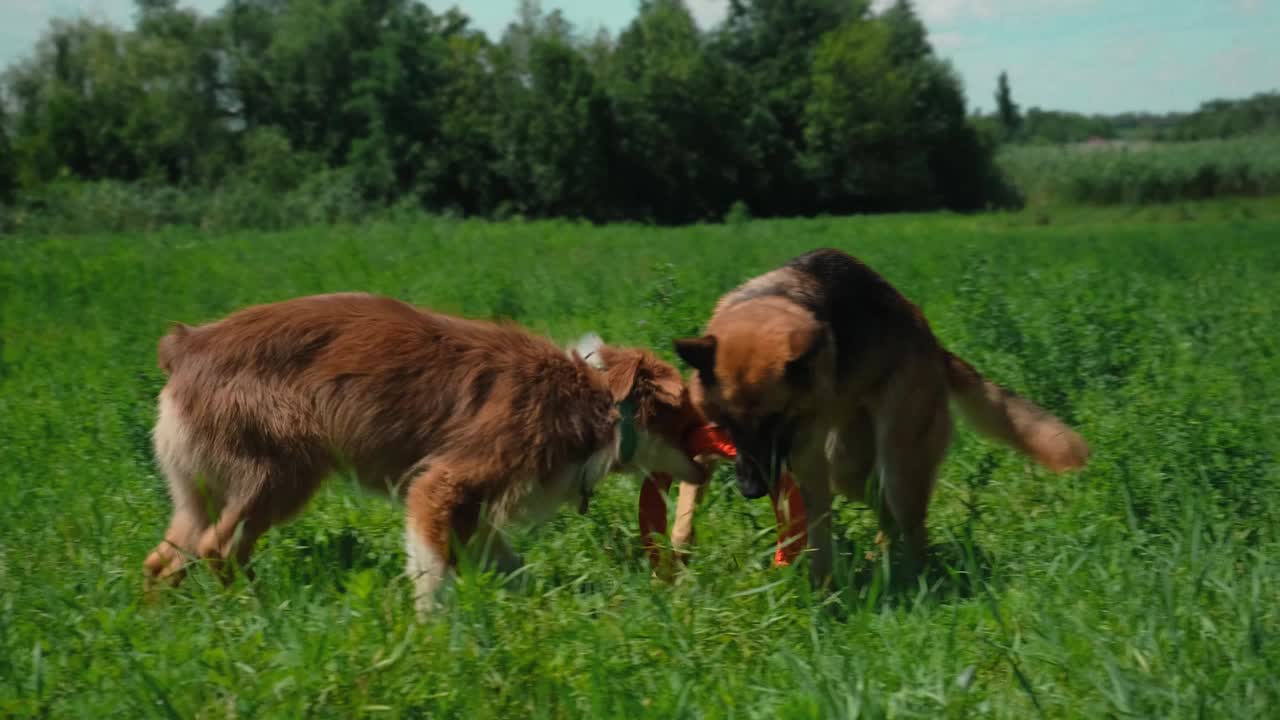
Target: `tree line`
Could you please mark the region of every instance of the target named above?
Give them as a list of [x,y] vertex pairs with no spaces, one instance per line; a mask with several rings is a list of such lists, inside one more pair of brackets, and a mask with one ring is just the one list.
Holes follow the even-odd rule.
[[946,208],[974,211],[1011,198],[993,163],[995,137],[970,121],[960,80],[950,65],[935,54],[910,0],[873,14],[868,0],[733,0],[723,24],[701,31],[682,0],[642,0],[635,18],[619,34],[582,35],[560,14],[526,0],[502,37],[492,41],[457,10],[439,13],[414,0],[230,0],[211,17],[177,7],[176,0],[137,0],[135,26],[128,30],[85,19],[52,22],[31,55],[4,71],[0,109],[0,195],[22,198],[64,181],[114,181],[177,188],[238,188],[257,198],[299,192],[346,192],[376,206],[403,202],[435,211],[494,217],[524,216],[681,223],[721,219],[729,212],[776,216]]
[[1259,134],[1280,133],[1280,92],[1263,92],[1244,99],[1216,99],[1204,102],[1193,112],[1147,113],[1127,113],[1104,115],[1045,110],[1033,106],[1023,114],[1015,101],[1007,73],[998,76],[995,111],[989,116],[975,118],[975,122],[1007,142],[1046,144],[1060,144],[1081,142],[1094,138],[1163,141],[1223,140]]

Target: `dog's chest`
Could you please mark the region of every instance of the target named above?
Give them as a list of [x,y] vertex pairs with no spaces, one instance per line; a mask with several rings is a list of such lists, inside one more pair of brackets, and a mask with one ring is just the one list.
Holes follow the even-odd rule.
[[517,517],[521,522],[532,523],[544,522],[557,512],[562,505],[569,504],[576,508],[584,509],[595,489],[607,474],[617,453],[617,438],[610,446],[593,453],[585,462],[568,464],[539,485],[539,487],[525,496],[517,512]]

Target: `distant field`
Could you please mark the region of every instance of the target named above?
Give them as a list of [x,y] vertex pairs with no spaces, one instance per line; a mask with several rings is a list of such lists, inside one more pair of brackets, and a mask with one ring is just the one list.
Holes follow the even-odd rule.
[[1168,143],[1124,143],[1039,146],[1006,146],[998,154],[998,164],[1031,205],[1060,204],[1083,204],[1104,205],[1164,203],[1230,197],[1255,197],[1280,193],[1280,134],[1219,141]]
[[[678,229],[410,220],[360,226],[210,235],[195,230],[0,240],[0,717],[121,717],[792,718],[875,717],[1266,717],[1280,703],[1280,253],[1280,203],[1251,201],[1170,208],[959,217],[939,215],[772,222]],[[768,569],[773,524],[767,501],[745,502],[722,471],[699,520],[700,549],[690,574],[674,588],[651,581],[638,545],[635,512],[638,478],[613,478],[585,518],[566,509],[547,526],[515,536],[536,582],[527,593],[502,591],[491,577],[466,576],[440,618],[416,625],[402,567],[402,521],[396,507],[337,482],[298,521],[265,537],[257,556],[259,582],[222,591],[205,571],[155,607],[140,604],[141,561],[163,532],[170,507],[151,459],[149,433],[162,377],[153,350],[168,321],[201,322],[247,304],[324,291],[367,289],[471,316],[507,315],[561,341],[593,329],[612,342],[652,345],[670,359],[670,339],[697,331],[720,292],[815,246],[837,246],[863,257],[921,305],[944,343],[999,381],[1027,394],[1074,424],[1094,446],[1094,464],[1080,475],[1055,478],[962,430],[944,471],[931,518],[938,561],[917,591],[886,591],[882,571],[861,558],[875,531],[870,514],[853,504],[838,504],[843,557],[838,592],[827,598],[810,592],[803,571]]]

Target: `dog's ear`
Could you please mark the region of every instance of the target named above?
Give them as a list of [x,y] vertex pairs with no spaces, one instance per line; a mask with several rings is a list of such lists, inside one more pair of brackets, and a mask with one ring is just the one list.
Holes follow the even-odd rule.
[[794,329],[790,335],[792,359],[787,362],[784,372],[787,383],[798,389],[808,389],[812,384],[817,356],[826,344],[826,335],[821,326]]
[[654,356],[646,354],[641,361],[641,368],[647,381],[650,383],[654,400],[661,404],[677,408],[683,404],[685,391],[685,384],[678,371],[673,367]]
[[620,402],[630,395],[635,385],[643,357],[640,353],[626,352],[628,353],[620,353],[616,360],[606,369],[606,381],[615,402]]
[[702,382],[709,384],[714,382],[715,359],[717,346],[717,339],[713,334],[697,338],[676,339],[673,344],[676,353],[685,362],[697,371]]

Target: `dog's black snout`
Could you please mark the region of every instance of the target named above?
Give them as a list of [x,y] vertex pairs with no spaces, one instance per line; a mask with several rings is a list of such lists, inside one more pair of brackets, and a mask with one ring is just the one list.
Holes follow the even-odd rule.
[[756,499],[768,494],[770,485],[765,475],[763,467],[748,458],[740,452],[735,465],[736,475],[740,492],[746,499]]
[[740,426],[730,426],[729,431],[737,450],[737,459],[735,467],[740,492],[746,499],[756,499],[768,494],[776,484],[790,453],[791,429],[779,415],[771,415],[762,419],[753,432]]

